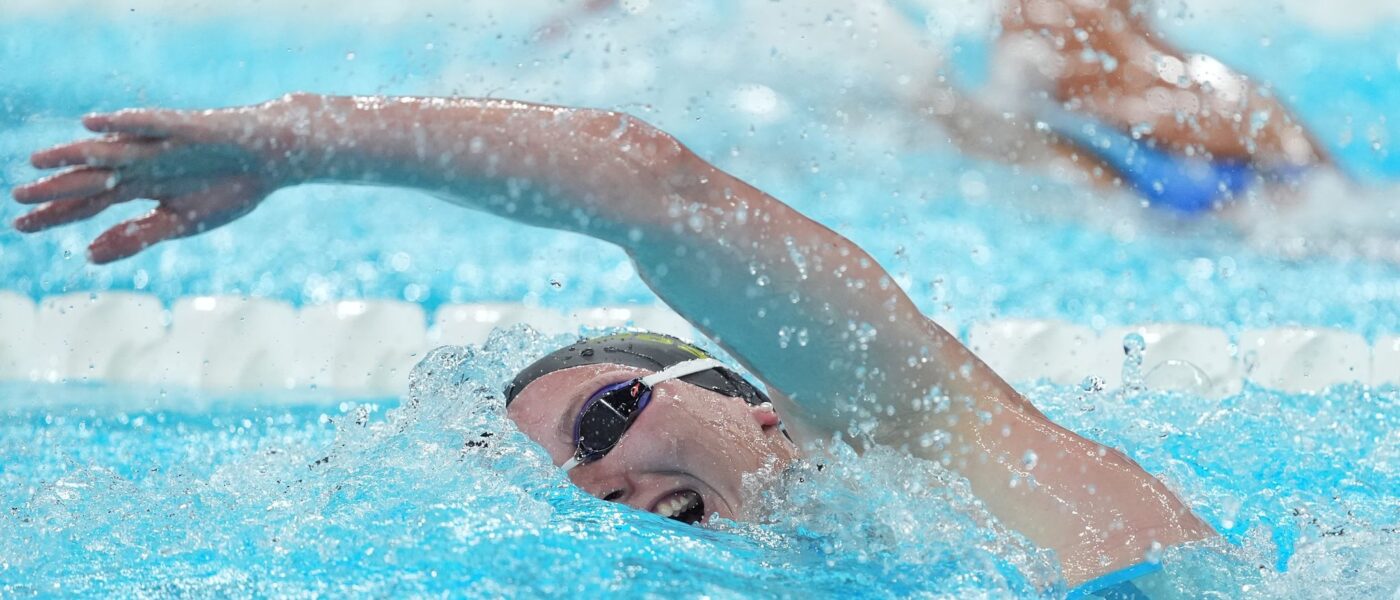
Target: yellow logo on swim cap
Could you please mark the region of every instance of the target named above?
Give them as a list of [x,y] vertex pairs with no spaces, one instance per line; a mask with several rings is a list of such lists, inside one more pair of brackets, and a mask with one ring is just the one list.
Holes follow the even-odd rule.
[[611,339],[619,341],[631,339],[652,342],[675,347],[693,355],[697,358],[711,358],[709,354],[697,347],[667,335],[647,332],[627,332],[607,336],[603,339]]

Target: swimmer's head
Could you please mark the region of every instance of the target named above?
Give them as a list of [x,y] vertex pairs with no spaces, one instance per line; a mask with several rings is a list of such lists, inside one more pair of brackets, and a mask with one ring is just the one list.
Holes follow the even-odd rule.
[[743,476],[783,465],[798,453],[783,431],[777,414],[763,392],[698,348],[673,337],[649,333],[626,333],[583,340],[551,353],[523,370],[506,389],[507,413],[530,438],[544,446],[556,463],[565,466],[572,481],[593,495],[692,523],[714,514],[735,520],[747,516]]

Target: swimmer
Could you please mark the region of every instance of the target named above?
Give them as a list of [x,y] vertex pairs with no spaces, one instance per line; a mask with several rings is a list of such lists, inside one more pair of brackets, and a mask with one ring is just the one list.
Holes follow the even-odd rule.
[[1389,195],[1357,187],[1301,121],[1269,87],[1207,55],[1184,52],[1169,43],[1148,19],[1152,2],[1129,0],[1005,0],[1000,13],[1001,31],[994,48],[989,84],[966,96],[948,86],[935,115],[963,148],[984,154],[1063,166],[1100,185],[1126,189],[1137,195],[1153,214],[1174,217],[1166,222],[1188,225],[1207,216],[1226,224],[1245,242],[1263,252],[1292,260],[1320,254],[1400,263],[1400,214]]
[[[961,9],[914,0],[877,0],[858,3],[812,0],[798,4],[741,0],[725,9],[734,15],[696,36],[710,39],[706,57],[725,54],[719,46],[745,40],[777,58],[744,56],[719,66],[726,79],[765,85],[798,102],[808,102],[813,89],[825,92],[817,102],[842,102],[838,120],[867,123],[887,118],[871,115],[889,104],[905,112],[887,119],[903,123],[911,112],[925,117],[962,151],[995,160],[1040,166],[1074,181],[1131,191],[1156,212],[1188,220],[1214,214],[1265,246],[1286,231],[1322,238],[1357,236],[1357,223],[1374,222],[1379,209],[1330,190],[1321,206],[1310,206],[1299,187],[1317,178],[1330,184],[1347,181],[1316,138],[1270,89],[1205,54],[1186,53],[1168,43],[1147,18],[1149,3],[1126,0],[996,0],[983,16],[948,16]],[[968,90],[954,77],[935,29],[994,15],[999,25],[986,85]],[[541,29],[541,43],[549,44],[570,30],[588,26],[611,27],[620,40],[623,28],[655,28],[672,37],[678,25],[657,16],[625,14],[610,0],[589,0],[564,11]],[[1371,227],[1379,237],[1400,238],[1394,225]],[[914,148],[934,137],[928,130],[914,135]],[[1317,226],[1320,215],[1324,221],[1346,220],[1332,228]],[[1368,216],[1348,220],[1331,213],[1354,213]],[[773,35],[772,31],[800,31],[802,35]]]
[[1002,33],[995,50],[993,86],[1014,103],[1066,153],[1097,176],[1131,189],[1156,206],[1187,215],[1226,208],[1256,186],[1295,187],[1306,173],[1331,163],[1320,145],[1299,121],[1273,94],[1206,54],[1186,54],[1167,43],[1145,18],[1146,3],[1123,0],[1016,0],[1005,3],[1001,16]]
[[[256,106],[198,111],[140,109],[85,116],[83,124],[101,136],[38,151],[30,160],[39,169],[66,169],[12,191],[16,201],[38,206],[14,224],[27,233],[95,217],[110,205],[140,199],[156,200],[153,211],[107,229],[88,247],[91,262],[119,261],[158,243],[220,227],[253,210],[274,191],[301,184],[333,182],[415,188],[457,205],[530,225],[585,234],[623,248],[653,292],[760,378],[766,393],[691,345],[664,336],[634,335],[583,341],[558,351],[522,371],[507,391],[508,416],[585,490],[597,497],[693,522],[712,516],[749,519],[753,500],[743,494],[743,477],[802,456],[833,436],[862,432],[852,443],[890,445],[959,473],[1000,521],[1058,555],[1066,581],[1083,593],[1114,585],[1153,567],[1150,557],[1163,547],[1210,538],[1216,534],[1159,481],[1123,454],[1054,424],[941,326],[924,316],[894,280],[870,255],[840,235],[700,158],[669,135],[628,114],[506,101],[451,98],[345,97],[294,94]],[[778,331],[789,331],[805,343],[783,343]]]

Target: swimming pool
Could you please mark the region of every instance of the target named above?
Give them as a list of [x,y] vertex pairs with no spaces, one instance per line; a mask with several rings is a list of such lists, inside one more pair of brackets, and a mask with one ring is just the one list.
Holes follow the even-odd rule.
[[[475,349],[438,351],[419,367],[409,399],[306,388],[238,395],[178,388],[19,381],[0,388],[1,589],[10,594],[414,594],[531,595],[611,592],[728,596],[856,593],[873,596],[1055,595],[1059,591],[1054,558],[988,522],[970,494],[935,466],[880,453],[847,457],[819,473],[797,472],[774,496],[771,520],[699,531],[592,499],[571,487],[481,399],[548,341],[519,335]],[[344,93],[480,94],[623,108],[673,132],[698,151],[866,246],[897,277],[926,312],[964,334],[1001,318],[1060,319],[1095,331],[1154,321],[1204,325],[1227,333],[1289,326],[1334,328],[1372,342],[1400,334],[1400,266],[1333,254],[1286,261],[1206,224],[1164,227],[1125,198],[1071,186],[1042,175],[959,156],[866,93],[863,78],[898,78],[899,73],[843,68],[812,86],[813,67],[785,72],[746,62],[765,42],[719,4],[672,15],[638,2],[610,22],[553,43],[532,34],[554,5],[330,9],[314,4],[259,22],[268,5],[181,11],[156,2],[88,11],[28,7],[1,19],[0,178],[6,188],[33,175],[22,159],[31,149],[74,136],[79,113],[136,104],[191,106],[256,102],[295,89]],[[1096,392],[1093,385],[1027,382],[1020,388],[1061,423],[1120,448],[1170,484],[1236,548],[1186,550],[1167,570],[1184,595],[1364,597],[1395,593],[1400,534],[1400,452],[1396,387],[1345,384],[1314,392],[1286,393],[1251,384],[1223,397],[1156,389]],[[430,312],[455,304],[506,301],[559,310],[655,302],[620,252],[579,237],[510,226],[405,192],[310,186],[281,193],[241,223],[107,267],[83,266],[82,249],[100,223],[25,238],[0,230],[2,288],[38,300],[70,293],[137,291],[167,306],[201,295],[243,295],[309,307],[353,299],[404,301]],[[1393,200],[1400,161],[1392,151],[1400,95],[1400,23],[1381,5],[1375,25],[1337,30],[1244,4],[1211,11],[1183,5],[1164,21],[1177,38],[1272,81],[1371,193]],[[940,40],[958,46],[957,68],[976,72],[976,35],[939,29]],[[737,30],[731,48],[707,46],[707,32]],[[16,217],[19,207],[5,202],[0,217]],[[490,445],[462,445],[492,431]]]

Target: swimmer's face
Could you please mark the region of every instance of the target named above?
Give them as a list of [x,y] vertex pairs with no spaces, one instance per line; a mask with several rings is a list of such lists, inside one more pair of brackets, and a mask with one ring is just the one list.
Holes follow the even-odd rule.
[[[757,406],[673,379],[654,386],[652,400],[607,456],[569,471],[572,482],[594,496],[695,524],[714,514],[739,521],[748,517],[743,476],[762,471],[776,472],[796,455],[796,447],[778,430],[778,417],[770,406]],[[584,401],[605,385],[642,377],[652,372],[628,366],[602,364],[573,367],[545,375],[527,385],[509,406],[508,415],[526,434],[546,449],[558,466],[573,456],[572,425]]]

